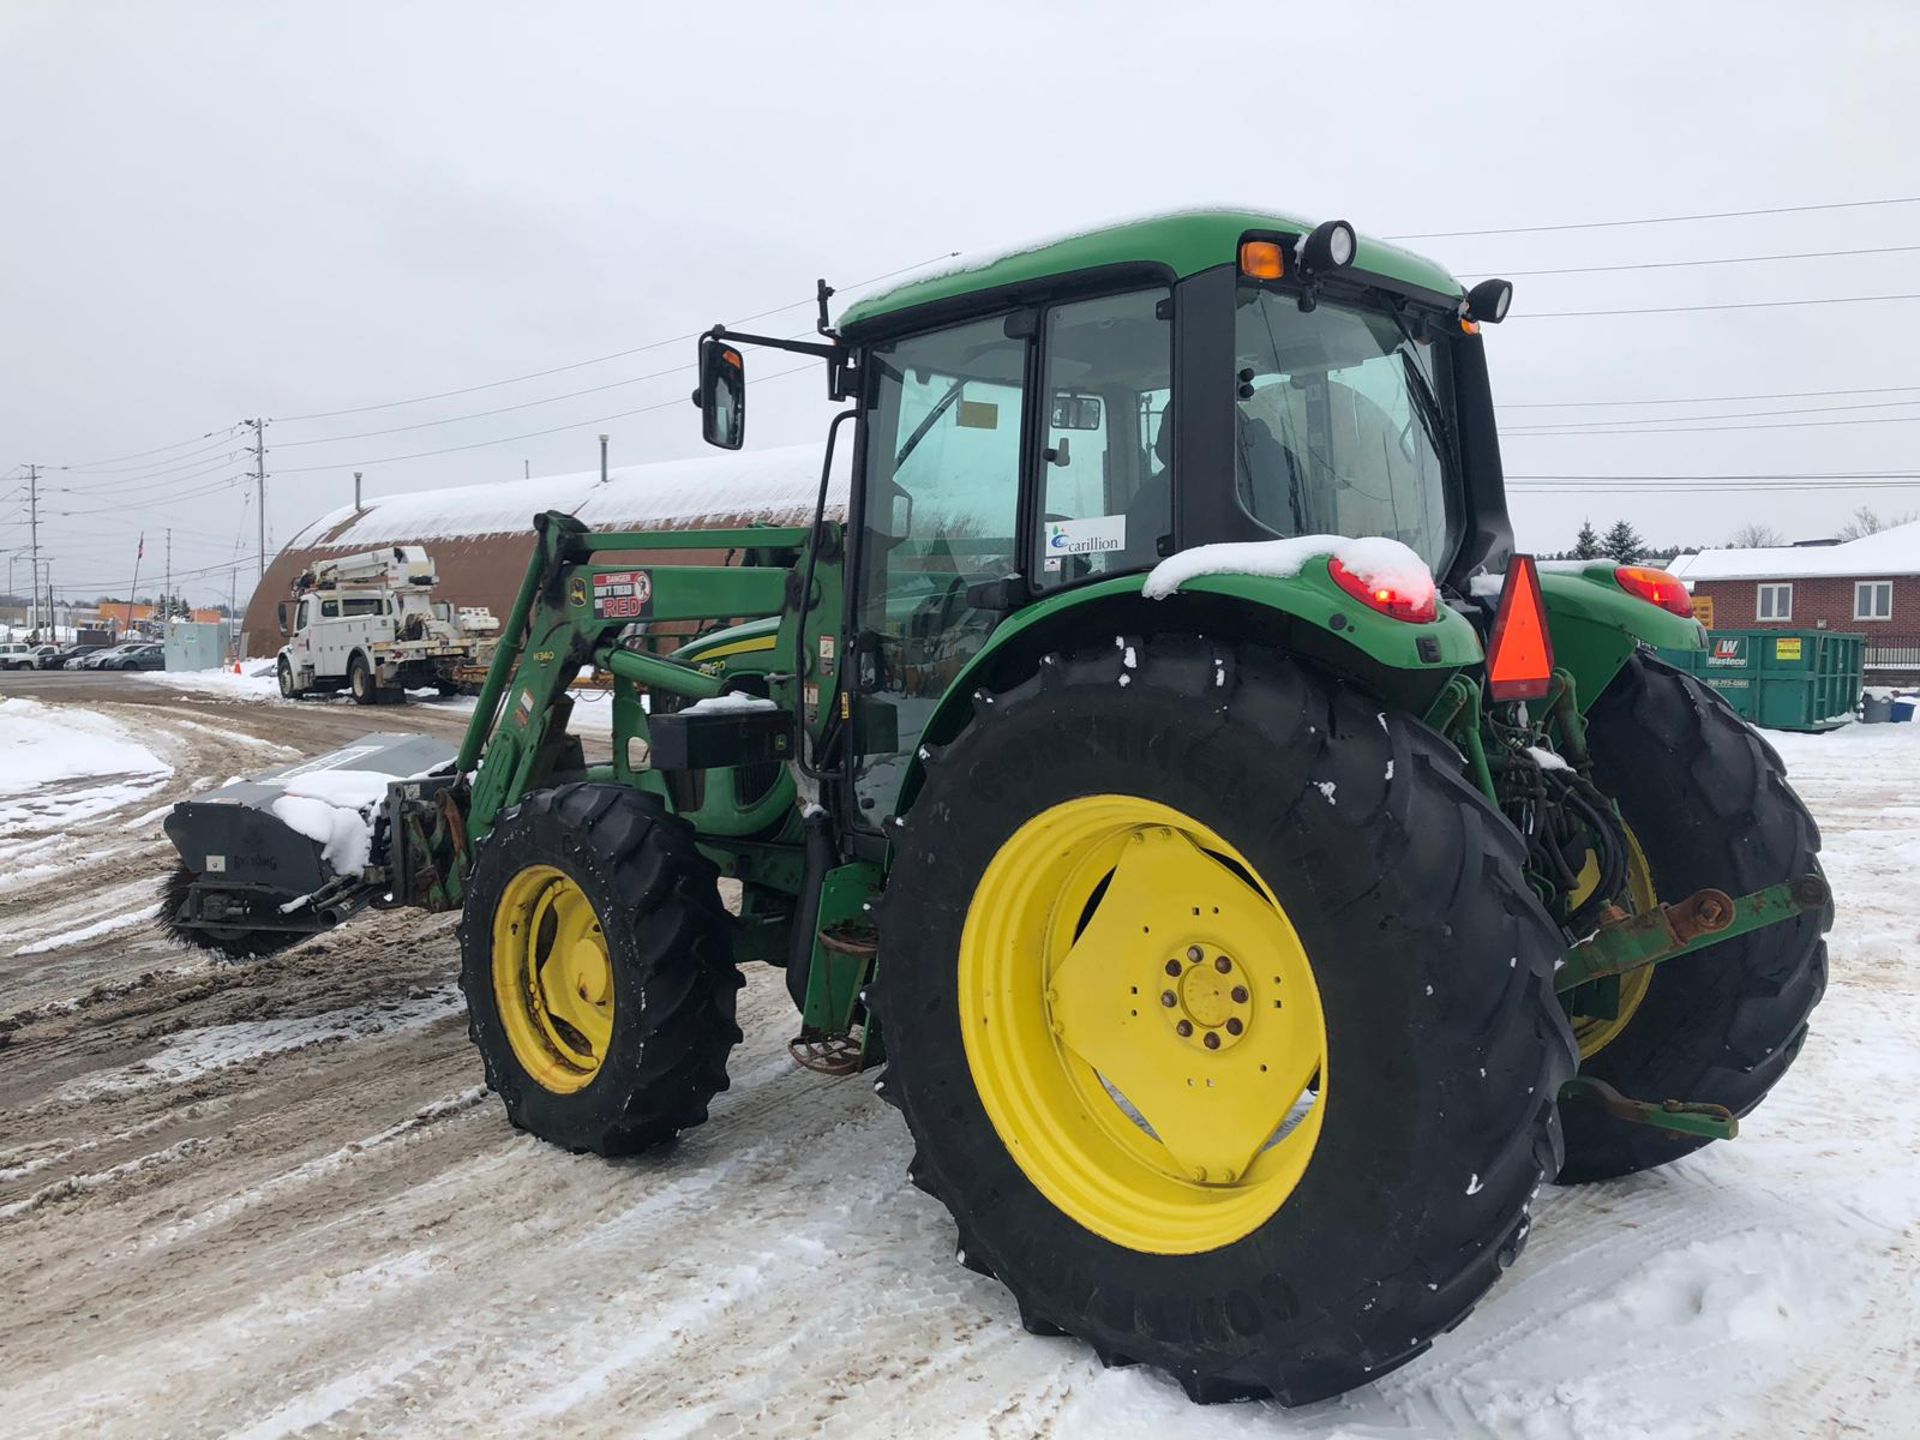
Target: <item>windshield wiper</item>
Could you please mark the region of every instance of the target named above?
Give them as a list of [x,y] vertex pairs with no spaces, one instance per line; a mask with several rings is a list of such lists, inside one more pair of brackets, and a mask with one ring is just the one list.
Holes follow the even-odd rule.
[[[1453,452],[1451,435],[1444,413],[1432,388],[1416,360],[1412,348],[1401,348],[1399,353],[1412,398],[1430,442],[1442,459],[1458,465]],[[1415,347],[1418,343],[1411,329],[1397,309],[1390,306],[1386,310],[1400,331],[1407,347]]]
[[964,377],[956,381],[905,441],[895,457],[894,468],[896,472],[925,436],[957,399],[966,382]]

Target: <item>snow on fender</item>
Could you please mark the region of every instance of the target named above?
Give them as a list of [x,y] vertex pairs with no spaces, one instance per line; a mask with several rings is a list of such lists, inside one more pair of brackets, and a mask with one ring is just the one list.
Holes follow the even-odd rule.
[[1161,561],[1150,573],[1141,592],[1149,599],[1164,599],[1195,578],[1217,574],[1236,574],[1283,578],[1296,577],[1308,561],[1322,556],[1337,560],[1364,583],[1390,589],[1413,605],[1424,606],[1433,602],[1437,589],[1428,565],[1406,544],[1383,536],[1354,538],[1335,535],[1313,535],[1267,541],[1218,543],[1188,549]]

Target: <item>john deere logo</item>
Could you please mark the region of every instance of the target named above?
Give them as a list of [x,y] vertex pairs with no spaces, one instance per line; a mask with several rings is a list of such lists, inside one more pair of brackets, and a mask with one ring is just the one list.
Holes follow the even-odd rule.
[[576,606],[585,606],[588,601],[588,591],[586,581],[583,576],[576,575],[570,580],[568,590],[568,599],[570,604]]
[[1744,664],[1745,637],[1722,637],[1714,640],[1708,659],[1709,666],[1736,666]]

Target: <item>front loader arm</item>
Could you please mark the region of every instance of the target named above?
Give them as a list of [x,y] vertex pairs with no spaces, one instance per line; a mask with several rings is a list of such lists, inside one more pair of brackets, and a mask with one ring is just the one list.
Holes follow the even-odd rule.
[[[457,768],[473,785],[465,826],[471,840],[483,838],[500,812],[543,782],[572,707],[567,692],[581,666],[592,662],[614,676],[614,779],[658,791],[661,782],[643,766],[635,768],[636,740],[651,745],[650,720],[638,697],[641,690],[696,700],[720,694],[721,679],[668,656],[627,647],[620,637],[635,623],[731,620],[777,616],[783,612],[793,572],[790,561],[807,545],[811,531],[798,527],[749,527],[727,530],[591,532],[569,515],[549,511],[535,519],[535,547],[463,742]],[[739,566],[624,563],[618,557],[690,549],[750,551],[790,562]],[[783,711],[792,711],[792,696],[774,695]]]

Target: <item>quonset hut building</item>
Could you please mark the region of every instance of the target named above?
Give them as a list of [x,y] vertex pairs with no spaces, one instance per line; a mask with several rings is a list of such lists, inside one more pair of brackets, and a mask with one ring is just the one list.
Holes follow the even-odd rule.
[[[249,657],[272,657],[281,645],[276,606],[291,596],[293,579],[318,560],[390,545],[421,544],[436,563],[439,581],[434,597],[457,606],[485,606],[504,621],[530,558],[533,516],[548,509],[570,513],[594,529],[712,529],[754,524],[794,525],[811,523],[820,477],[822,446],[811,444],[776,449],[722,453],[686,460],[614,468],[603,483],[598,471],[397,494],[334,510],[305,527],[276,555],[247,604],[241,641]],[[849,447],[839,448],[828,497],[829,517],[845,515]],[[727,564],[727,551],[684,551],[636,556],[637,563]]]

